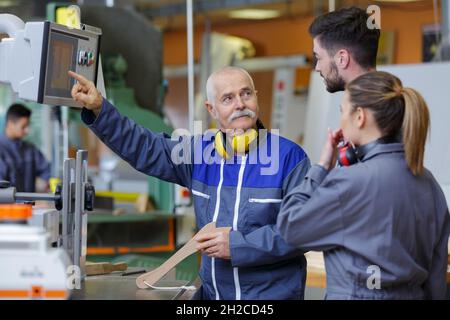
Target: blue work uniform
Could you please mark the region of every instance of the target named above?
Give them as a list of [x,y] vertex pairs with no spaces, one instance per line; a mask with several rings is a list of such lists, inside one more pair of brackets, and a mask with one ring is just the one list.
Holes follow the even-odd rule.
[[20,192],[35,192],[36,177],[39,177],[47,181],[50,177],[50,165],[40,151],[40,150],[30,143],[19,139],[15,140],[10,139],[4,135],[0,135],[0,180],[5,180],[10,182],[12,186],[16,187],[16,190]]
[[[232,227],[229,238],[231,260],[203,256],[200,271],[203,299],[303,299],[306,274],[306,263],[303,252],[285,243],[276,227],[276,221],[282,198],[286,194],[303,180],[310,166],[307,155],[298,145],[284,138],[270,134],[260,138],[245,156],[233,158],[231,162],[219,157],[214,147],[214,135],[188,138],[193,145],[189,154],[182,154],[186,161],[174,161],[173,153],[177,153],[181,140],[173,140],[167,135],[154,133],[123,116],[104,98],[99,116],[86,109],[81,112],[82,119],[99,138],[113,151],[139,171],[152,176],[187,187],[192,193],[198,229],[215,220],[217,227]],[[262,174],[261,169],[271,167],[264,161],[251,161],[258,152],[262,152],[266,155],[279,154],[277,160],[278,170],[268,175]],[[279,139],[275,150],[271,150],[273,139]],[[204,155],[199,163],[193,158]]]
[[303,250],[315,250],[324,252],[327,281],[326,299],[444,299],[446,290],[447,252],[450,229],[449,213],[443,192],[431,173],[425,169],[424,173],[418,176],[414,176],[407,165],[403,145],[403,143],[377,144],[358,163],[349,167],[336,168],[329,172],[319,165],[313,165],[304,182],[285,197],[278,218],[277,225],[286,242]]

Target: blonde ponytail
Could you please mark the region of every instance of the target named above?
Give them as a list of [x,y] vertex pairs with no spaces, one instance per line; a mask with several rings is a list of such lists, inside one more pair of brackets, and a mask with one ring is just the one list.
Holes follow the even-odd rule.
[[411,88],[403,88],[402,93],[405,103],[405,109],[402,127],[402,131],[406,162],[414,175],[419,175],[423,173],[424,166],[423,165],[425,145],[429,127],[430,126],[429,111],[426,103],[421,95],[415,90]]

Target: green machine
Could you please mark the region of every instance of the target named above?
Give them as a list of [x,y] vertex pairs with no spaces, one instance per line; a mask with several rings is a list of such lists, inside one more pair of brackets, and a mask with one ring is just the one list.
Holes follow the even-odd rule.
[[[162,39],[160,31],[153,27],[148,20],[133,11],[120,8],[102,8],[100,10],[94,6],[80,6],[81,18],[83,23],[94,25],[102,29],[101,57],[107,98],[123,115],[154,132],[163,132],[170,135],[173,129],[164,122],[162,111],[166,87],[162,74]],[[94,214],[89,217],[88,240],[88,260],[95,261],[127,262],[130,267],[154,268],[164,262],[176,250],[176,221],[179,217],[174,214],[174,185],[148,176],[148,193],[155,206],[154,212],[124,214],[116,216],[112,215]],[[192,255],[177,267],[176,274],[177,279],[193,280],[197,277],[198,263],[198,255]],[[58,8],[67,6],[67,3],[52,3],[47,6],[48,19],[54,20]],[[69,122],[84,126],[80,122],[79,110],[71,109],[69,115]],[[117,21],[127,28],[117,28]]]
[[[101,49],[101,55],[107,99],[124,115],[152,131],[170,134],[174,130],[163,121],[162,110],[164,95],[164,83],[162,77],[162,44],[160,32],[146,21],[137,18],[130,11],[119,8],[100,8],[93,6],[81,6],[78,13],[83,23],[92,23],[103,30]],[[153,201],[157,210],[172,214],[174,207],[173,185],[149,176],[149,194]],[[121,36],[117,31],[117,22],[127,19],[127,28],[120,28],[137,36],[151,38],[150,44],[154,47],[150,54],[139,50],[122,41],[121,37],[129,41],[134,41],[130,36]],[[70,4],[61,2],[47,4],[47,18],[52,21],[56,21],[57,17],[64,20],[75,20],[73,11],[66,10]],[[79,111],[71,108],[69,118],[69,123],[80,123]],[[142,61],[142,66],[136,65],[135,61]],[[80,141],[73,141],[74,145],[79,145]],[[149,65],[151,69],[146,69],[145,65]],[[154,42],[159,44],[155,49]]]
[[[118,8],[102,8],[101,14],[96,7],[81,7],[83,23],[94,25],[103,29],[103,34],[101,47],[107,99],[113,103],[120,113],[132,119],[141,125],[155,132],[172,133],[172,128],[164,122],[162,111],[165,87],[162,77],[162,43],[161,34],[144,18],[131,11]],[[131,267],[155,268],[172,254],[176,248],[176,221],[177,217],[174,213],[174,185],[148,176],[148,194],[155,206],[155,212],[135,213],[118,215],[96,214],[89,216],[88,241],[88,259],[92,261],[125,261]],[[46,106],[34,103],[17,101],[8,86],[0,85],[0,126],[3,130],[6,110],[11,103],[22,102],[33,111],[28,141],[47,149],[46,156],[56,163],[52,149],[61,142],[52,140],[53,134],[48,127],[52,122],[59,121],[56,110],[66,110],[68,114],[69,144],[80,146],[79,129],[83,125],[80,120],[79,110]],[[177,269],[177,278],[192,280],[197,276],[198,257],[194,255],[184,261]],[[52,3],[47,6],[48,20],[55,21],[57,9],[68,5],[68,3]],[[116,31],[118,18],[127,27]],[[146,39],[137,44],[135,38]],[[54,170],[54,176],[58,176],[58,170]],[[89,254],[89,248],[95,249]]]
[[[113,103],[122,115],[126,116],[143,126],[154,132],[163,132],[170,135],[173,129],[164,122],[161,116],[150,110],[144,109],[138,106],[135,100],[134,90],[126,86],[125,79],[125,74],[127,70],[127,61],[120,55],[105,55],[103,65],[104,74],[106,86],[106,93],[109,101]],[[172,213],[174,208],[174,203],[173,184],[151,177],[149,177],[149,192],[157,209],[166,212]]]

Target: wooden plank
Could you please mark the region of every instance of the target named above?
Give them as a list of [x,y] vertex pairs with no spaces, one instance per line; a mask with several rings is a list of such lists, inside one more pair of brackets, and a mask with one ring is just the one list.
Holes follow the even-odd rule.
[[447,269],[447,284],[450,284],[450,264]]
[[159,267],[152,271],[147,273],[140,276],[136,279],[136,284],[139,288],[144,289],[148,288],[152,286],[173,268],[183,260],[197,251],[196,247],[198,243],[193,239],[198,235],[212,232],[219,229],[232,229],[228,227],[226,228],[215,228],[215,222],[211,222],[203,227],[203,228],[180,249]]
[[87,276],[94,275],[108,274],[115,271],[123,271],[127,270],[128,266],[127,264],[123,262],[114,264],[107,262],[94,263],[90,262],[86,262],[86,272]]
[[311,287],[322,288],[326,288],[326,275],[324,262],[323,253],[311,251],[307,253],[306,252],[305,256],[307,260],[307,273],[306,286]]

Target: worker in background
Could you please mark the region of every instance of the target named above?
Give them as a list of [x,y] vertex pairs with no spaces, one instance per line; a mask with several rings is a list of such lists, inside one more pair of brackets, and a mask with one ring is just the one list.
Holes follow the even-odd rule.
[[9,108],[6,114],[6,120],[4,134],[0,135],[0,180],[4,180],[8,181],[20,192],[35,192],[36,186],[36,178],[39,177],[44,180],[47,184],[45,188],[48,189],[48,181],[50,177],[50,165],[38,148],[29,142],[23,140],[28,133],[30,122],[31,111],[22,104],[12,104]]
[[[421,95],[413,89],[404,87],[398,78],[386,72],[369,72],[348,83],[342,102],[340,129],[329,133],[319,163],[311,168],[304,182],[284,198],[278,218],[277,225],[286,242],[303,250],[324,251],[327,280],[327,299],[444,299],[446,291],[447,251],[450,229],[450,216],[443,192],[433,176],[423,165],[425,143],[429,127],[429,114],[427,106]],[[341,139],[352,142],[356,147],[352,161],[348,153],[341,153],[341,163],[349,166],[335,168],[337,145]]]
[[[182,154],[188,160],[183,162],[174,161],[172,154],[180,143],[164,135],[154,133],[123,116],[100,94],[93,83],[74,73],[68,73],[78,81],[72,89],[72,97],[84,107],[81,114],[82,119],[97,136],[115,152],[139,171],[189,188],[193,196],[197,225],[200,229],[209,222],[216,222],[216,227],[232,227],[231,231],[216,231],[197,238],[198,248],[203,253],[200,271],[202,286],[195,296],[200,299],[303,299],[306,276],[306,261],[302,252],[286,244],[276,228],[276,220],[282,198],[295,186],[301,183],[310,166],[308,157],[300,146],[284,138],[268,132],[258,131],[258,116],[259,110],[256,90],[252,79],[246,70],[234,67],[226,67],[212,74],[207,81],[207,94],[206,109],[217,122],[219,130],[213,135],[189,138],[193,145],[192,154]],[[277,169],[267,174],[262,174],[268,165],[261,162],[261,150],[277,163]],[[239,137],[245,137],[249,140],[245,148],[240,150],[232,147]],[[200,162],[195,161],[195,155],[200,155]]]
[[316,18],[309,27],[309,32],[313,38],[313,51],[315,63],[315,70],[323,77],[327,90],[331,93],[345,90],[345,85],[360,75],[376,69],[376,65],[379,37],[380,39],[380,30],[375,28],[372,29],[368,28],[367,23],[369,16],[365,10],[355,7],[345,8],[322,15]]

